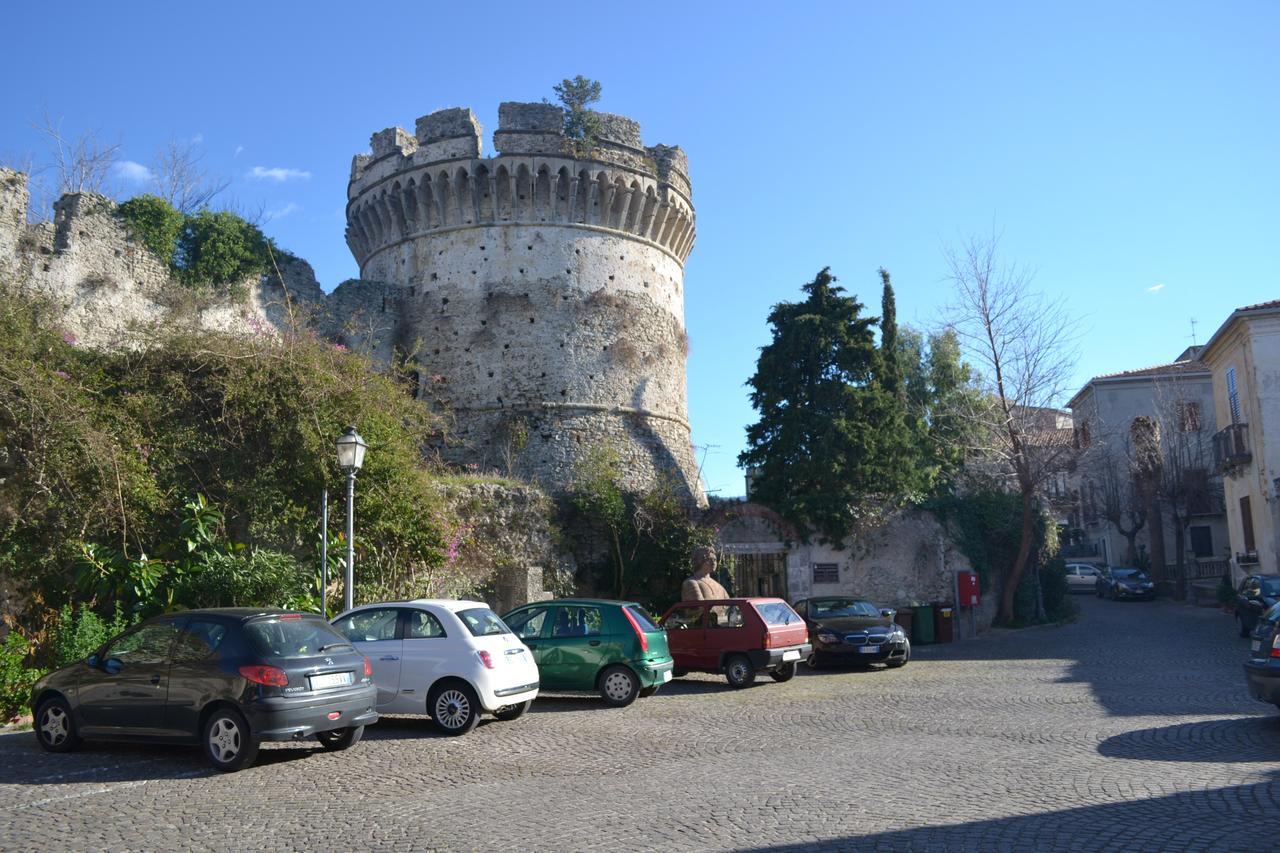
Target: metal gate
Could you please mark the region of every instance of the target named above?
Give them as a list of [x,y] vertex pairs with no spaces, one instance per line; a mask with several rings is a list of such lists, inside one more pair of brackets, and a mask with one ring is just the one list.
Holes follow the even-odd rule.
[[733,596],[787,598],[787,562],[785,553],[731,553],[724,553],[721,563],[721,581]]

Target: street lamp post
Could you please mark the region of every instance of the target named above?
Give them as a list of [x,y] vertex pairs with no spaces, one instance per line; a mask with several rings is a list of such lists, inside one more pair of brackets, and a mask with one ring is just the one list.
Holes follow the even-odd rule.
[[351,610],[354,605],[354,488],[356,472],[361,468],[367,446],[354,427],[350,425],[337,440],[338,465],[347,473],[347,553],[345,571],[344,610]]

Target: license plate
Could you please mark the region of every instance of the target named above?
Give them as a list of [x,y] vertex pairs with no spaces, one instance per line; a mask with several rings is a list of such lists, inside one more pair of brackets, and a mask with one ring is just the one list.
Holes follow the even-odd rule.
[[672,677],[672,670],[667,670],[662,673],[662,681],[665,683],[671,681]]
[[859,648],[859,652],[863,654],[873,654],[879,652],[880,648],[877,646],[873,646],[865,645]]
[[789,661],[799,660],[801,651],[792,649],[784,652],[782,659],[784,662]]
[[1251,650],[1256,652],[1260,650],[1261,643],[1258,639],[1251,642]]
[[342,672],[330,673],[319,675],[315,675],[308,677],[309,685],[312,690],[319,690],[348,685],[353,684],[353,672]]

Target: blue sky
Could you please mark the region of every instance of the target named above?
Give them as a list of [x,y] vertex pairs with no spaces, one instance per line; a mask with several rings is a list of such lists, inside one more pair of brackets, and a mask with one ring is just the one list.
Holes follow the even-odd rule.
[[[894,274],[900,321],[925,328],[937,325],[949,296],[943,248],[971,234],[1001,232],[1003,256],[1035,269],[1037,285],[1083,319],[1078,378],[1167,361],[1189,344],[1193,317],[1202,343],[1234,307],[1280,296],[1280,5],[1275,2],[767,4],[745,2],[650,6],[593,3],[449,5],[300,3],[126,4],[29,2],[7,8],[6,80],[0,88],[0,156],[11,163],[42,150],[31,124],[47,111],[69,134],[92,128],[122,143],[121,157],[145,166],[166,138],[198,139],[208,169],[233,180],[228,195],[244,208],[267,213],[266,232],[314,265],[325,290],[357,272],[341,235],[350,156],[367,149],[370,132],[449,106],[471,106],[491,135],[500,100],[540,101],[562,77],[581,74],[603,81],[602,108],[640,120],[646,143],[680,144],[689,154],[699,233],[686,275],[690,412],[695,444],[706,447],[705,480],[713,494],[741,494],[736,457],[753,414],[743,385],[768,334],[765,315],[826,264],[878,314],[880,265]],[[136,191],[121,172],[122,195]]]

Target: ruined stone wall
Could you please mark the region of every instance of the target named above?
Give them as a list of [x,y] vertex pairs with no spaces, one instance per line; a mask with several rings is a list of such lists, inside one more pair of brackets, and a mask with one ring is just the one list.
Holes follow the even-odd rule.
[[226,295],[201,295],[171,279],[169,267],[130,232],[111,199],[90,193],[66,194],[54,204],[54,221],[27,225],[27,176],[0,168],[0,273],[7,272],[22,291],[48,300],[59,308],[58,325],[81,345],[106,348],[144,345],[150,329],[165,324],[249,334],[273,333],[290,325],[292,313],[304,322],[311,322],[324,311],[324,296],[308,263],[285,253],[276,258],[280,271],[241,282],[242,300]]
[[602,115],[600,136],[587,158],[575,159],[563,134],[563,111],[547,104],[502,104],[494,158],[481,159],[481,128],[469,110],[447,110],[418,119],[416,135],[395,127],[373,135],[372,154],[355,158],[349,194],[347,239],[365,278],[402,285],[396,308],[402,325],[391,334],[403,345],[416,345],[434,397],[446,402],[455,415],[454,440],[446,455],[457,461],[504,468],[540,482],[555,493],[564,492],[578,463],[594,448],[609,444],[620,454],[627,487],[641,489],[669,476],[690,502],[704,503],[687,422],[685,363],[688,349],[683,317],[683,263],[694,243],[693,215],[685,157],[678,148],[642,146],[637,124],[623,117]]

